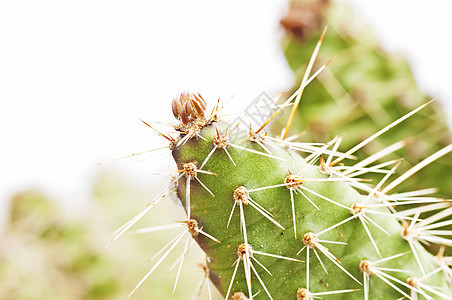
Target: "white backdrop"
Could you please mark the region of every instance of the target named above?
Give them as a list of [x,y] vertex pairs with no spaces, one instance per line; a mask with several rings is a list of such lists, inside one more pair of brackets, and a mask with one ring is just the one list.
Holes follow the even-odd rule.
[[[151,131],[140,123],[138,119],[167,121],[171,119],[170,100],[182,90],[200,91],[209,100],[232,98],[234,109],[245,105],[262,91],[274,95],[292,86],[293,78],[278,47],[281,33],[278,23],[285,10],[284,1],[269,0],[227,1],[198,0],[148,1],[80,0],[76,1],[50,0],[0,1],[0,207],[14,193],[27,188],[37,188],[71,204],[86,203],[89,199],[91,184],[97,173],[110,169],[121,170],[130,181],[141,187],[160,179],[150,174],[162,168],[168,161],[147,160],[145,165],[123,161],[96,167],[98,162],[155,147],[160,142]],[[437,96],[445,103],[452,102],[451,65],[452,46],[449,37],[452,26],[450,1],[433,0],[365,1],[353,0],[360,15],[370,23],[386,47],[393,51],[403,52],[411,61],[420,85],[432,95]],[[452,117],[452,109],[450,104],[447,110]]]

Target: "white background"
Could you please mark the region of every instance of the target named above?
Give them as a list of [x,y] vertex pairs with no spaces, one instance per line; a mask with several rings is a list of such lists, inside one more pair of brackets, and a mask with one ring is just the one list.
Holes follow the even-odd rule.
[[[29,188],[37,188],[59,199],[66,199],[70,204],[88,203],[92,181],[98,173],[111,169],[119,170],[140,187],[162,179],[149,174],[162,169],[169,160],[147,160],[145,164],[132,163],[128,160],[97,166],[98,162],[156,147],[162,144],[151,131],[140,123],[139,118],[149,121],[171,121],[170,100],[182,90],[200,91],[210,101],[233,98],[233,109],[246,105],[262,91],[275,95],[293,85],[293,78],[279,47],[281,32],[278,23],[286,8],[283,1],[256,0],[211,1],[118,1],[84,0],[72,1],[54,0],[30,1],[0,1],[0,206],[4,209],[6,199],[16,192]],[[370,24],[387,49],[403,53],[411,62],[420,86],[431,95],[448,105],[448,114],[452,116],[451,52],[450,31],[452,27],[451,2],[438,0],[354,1],[358,14]]]

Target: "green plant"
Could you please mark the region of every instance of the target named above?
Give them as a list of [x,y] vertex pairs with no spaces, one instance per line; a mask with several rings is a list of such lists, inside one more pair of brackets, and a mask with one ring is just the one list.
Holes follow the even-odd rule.
[[[286,33],[282,41],[282,47],[289,66],[295,74],[296,78],[295,90],[299,87],[310,56],[326,23],[328,27],[319,57],[320,61],[338,55],[333,64],[314,81],[304,92],[300,104],[303,107],[296,112],[292,128],[305,132],[304,140],[312,142],[323,142],[332,138],[339,134],[345,133],[342,144],[345,148],[353,146],[392,120],[399,118],[429,99],[419,88],[408,63],[403,56],[390,53],[384,50],[370,28],[365,25],[352,10],[344,4],[331,1],[290,0],[290,7],[287,14],[281,21]],[[399,172],[403,172],[415,165],[430,153],[436,152],[452,142],[452,134],[447,125],[446,117],[439,103],[434,103],[406,121],[404,125],[395,128],[388,134],[369,144],[355,153],[361,159],[390,145],[405,139],[406,145],[392,154],[390,158],[404,158],[404,163],[399,167]],[[448,175],[452,165],[452,153],[432,163],[429,167],[413,175],[410,180],[401,185],[400,189],[422,189],[434,186],[439,189],[439,195],[446,196],[452,194],[452,186]],[[284,124],[274,124],[274,131],[279,132]]]
[[[394,193],[394,188],[432,161],[450,152],[452,144],[438,151],[395,179],[392,179],[401,161],[393,160],[376,164],[377,160],[391,153],[396,147],[388,147],[358,162],[352,162],[355,152],[429,105],[424,104],[388,125],[363,141],[345,151],[340,151],[341,135],[324,144],[305,143],[269,136],[264,131],[265,126],[295,99],[303,88],[327,66],[325,64],[312,76],[282,105],[268,105],[268,117],[260,121],[261,126],[253,127],[249,122],[258,119],[249,109],[232,122],[221,116],[219,101],[209,114],[206,109],[207,104],[199,94],[184,93],[172,102],[173,113],[177,119],[174,129],[179,133],[175,136],[157,131],[169,144],[169,148],[178,167],[171,187],[163,192],[140,213],[116,232],[113,242],[137,222],[153,207],[173,193],[177,195],[185,209],[186,218],[167,225],[137,230],[141,233],[180,227],[181,231],[153,258],[160,257],[131,294],[151,275],[182,240],[185,244],[183,252],[173,267],[178,267],[174,289],[176,288],[181,268],[194,240],[206,254],[205,275],[226,299],[311,299],[324,295],[332,299],[362,299],[433,298],[450,299],[452,272],[449,267],[450,260],[440,253],[435,257],[423,248],[422,244],[429,243],[451,245],[450,231],[441,229],[451,223],[452,208],[449,201],[432,196],[433,189]],[[380,174],[378,182],[365,179],[367,174]],[[423,204],[413,209],[403,209],[411,204]],[[434,211],[432,216],[423,219],[425,214]],[[145,124],[155,130],[154,125]]]
[[[109,173],[100,175],[93,185],[93,203],[83,208],[83,215],[66,210],[57,202],[39,191],[30,190],[19,193],[10,199],[5,226],[0,235],[0,300],[81,300],[119,300],[126,299],[131,287],[142,274],[142,260],[149,252],[158,251],[162,245],[154,242],[152,246],[147,239],[126,239],[110,248],[104,249],[105,241],[104,237],[120,223],[125,221],[141,207],[141,203],[153,196],[151,192],[139,190],[120,176]],[[163,277],[159,280],[154,278],[153,285],[143,286],[133,299],[163,299],[174,283]],[[171,300],[186,299],[182,291],[198,283],[192,274],[181,274],[181,282],[185,285],[179,285],[179,293],[172,295]],[[159,224],[171,216],[167,211],[167,207],[163,206],[152,212],[152,224]],[[194,264],[184,264],[186,269],[195,268],[195,273],[203,273]],[[133,203],[122,201],[125,199],[134,199]],[[160,232],[160,240],[165,236],[165,232]],[[153,240],[159,238],[158,234],[152,236]],[[169,208],[173,203],[167,203]],[[160,286],[157,291],[154,286]]]
[[111,254],[104,253],[93,229],[86,221],[81,221],[65,214],[63,210],[54,202],[41,193],[34,191],[27,191],[16,195],[11,199],[7,225],[0,238],[2,247],[0,247],[0,298],[20,300],[27,299],[114,299],[120,291],[121,279],[112,262],[116,262],[119,255],[113,258]]

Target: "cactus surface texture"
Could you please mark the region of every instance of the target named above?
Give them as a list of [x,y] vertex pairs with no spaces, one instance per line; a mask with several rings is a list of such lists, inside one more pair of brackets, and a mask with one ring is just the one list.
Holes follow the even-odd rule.
[[[233,121],[221,116],[222,109],[219,100],[208,113],[206,103],[200,94],[183,93],[172,101],[173,113],[177,121],[172,130],[176,129],[176,135],[156,130],[156,126],[145,123],[167,141],[177,167],[171,186],[154,199],[146,208],[116,232],[113,241],[135,224],[152,208],[171,194],[176,194],[185,210],[185,218],[162,226],[139,229],[135,232],[143,233],[179,227],[181,231],[151,260],[156,261],[132,292],[131,296],[178,245],[184,245],[182,253],[173,266],[176,271],[175,290],[183,264],[195,240],[207,256],[202,267],[205,275],[192,298],[199,296],[205,286],[209,287],[207,295],[211,298],[211,282],[225,299],[352,299],[452,299],[450,259],[444,256],[444,246],[435,257],[424,248],[423,244],[452,245],[451,232],[443,228],[451,224],[452,207],[449,200],[435,197],[433,189],[414,190],[395,194],[394,189],[422,167],[452,151],[452,144],[445,147],[404,173],[396,175],[397,169],[403,162],[399,160],[389,160],[383,163],[375,163],[391,153],[395,147],[389,147],[362,160],[356,160],[355,152],[396,126],[428,107],[429,101],[384,127],[362,142],[348,149],[341,150],[341,135],[325,143],[296,142],[295,137],[279,138],[271,136],[264,131],[269,121],[282,115],[281,111],[299,94],[299,89],[288,101],[271,111],[269,118],[257,125],[249,109]],[[368,174],[379,174],[379,180],[367,180]]]

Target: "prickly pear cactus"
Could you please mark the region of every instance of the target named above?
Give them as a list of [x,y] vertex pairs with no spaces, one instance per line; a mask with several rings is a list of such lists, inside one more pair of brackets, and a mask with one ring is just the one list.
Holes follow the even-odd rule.
[[[185,218],[162,226],[140,229],[135,232],[143,233],[180,227],[180,232],[150,260],[156,261],[131,293],[144,283],[179,244],[184,245],[182,253],[172,268],[177,268],[174,290],[184,263],[194,240],[206,254],[203,277],[192,298],[200,295],[206,285],[211,300],[210,281],[225,299],[312,299],[325,297],[329,299],[452,299],[450,259],[441,252],[435,257],[423,248],[423,244],[451,245],[450,231],[441,229],[451,223],[452,208],[449,200],[432,196],[433,189],[415,190],[403,193],[393,193],[394,189],[424,166],[452,151],[452,144],[433,154],[400,176],[394,176],[401,160],[389,160],[384,163],[375,163],[398,147],[386,148],[361,160],[353,161],[355,152],[402,122],[423,110],[429,103],[424,104],[384,127],[360,143],[344,151],[340,151],[341,135],[326,143],[302,143],[290,138],[283,139],[270,136],[263,130],[269,121],[280,116],[280,112],[301,92],[297,91],[286,103],[271,111],[269,119],[256,126],[251,125],[250,110],[237,119],[232,120],[222,117],[219,103],[208,113],[207,104],[199,94],[184,93],[173,101],[172,108],[177,121],[173,128],[179,133],[175,135],[157,131],[166,140],[177,167],[172,185],[114,234],[113,242],[137,222],[153,207],[173,193],[177,195],[185,211]],[[380,174],[379,181],[368,181],[367,174]],[[431,217],[423,218],[428,212],[435,212]],[[412,204],[423,204],[419,207],[412,208]],[[154,125],[145,124],[154,129]]]
[[[311,54],[326,23],[328,27],[319,57],[320,61],[328,59],[337,54],[333,64],[320,75],[304,92],[300,104],[301,108],[295,116],[292,128],[299,131],[306,131],[305,140],[313,142],[322,142],[344,132],[343,147],[351,147],[392,120],[400,117],[429,99],[418,88],[407,61],[403,57],[388,53],[383,50],[370,29],[365,26],[344,3],[334,3],[333,1],[291,0],[288,14],[280,21],[287,33],[283,40],[283,48],[289,66],[295,73],[298,80],[294,89],[298,89]],[[430,153],[437,151],[452,141],[452,135],[441,107],[437,102],[407,120],[404,126],[395,127],[390,134],[384,136],[355,153],[359,158],[364,158],[368,155],[406,138],[407,145],[395,153],[391,158],[403,157],[405,161],[398,170],[405,171],[417,163]],[[433,186],[439,188],[440,195],[446,196],[452,194],[452,186],[448,175],[452,164],[452,155],[449,154],[415,175],[400,188],[421,189]],[[283,123],[275,126],[275,131],[280,131]]]

